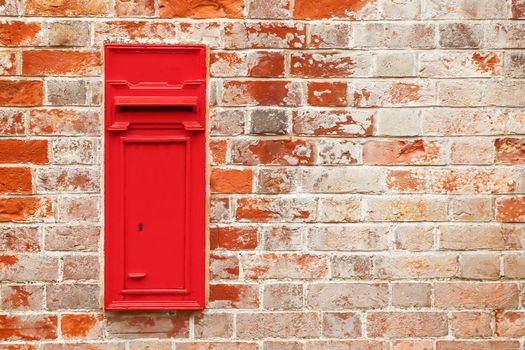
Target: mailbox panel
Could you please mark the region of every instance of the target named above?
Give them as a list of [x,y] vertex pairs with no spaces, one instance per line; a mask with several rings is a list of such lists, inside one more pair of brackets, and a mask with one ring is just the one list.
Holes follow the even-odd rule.
[[206,268],[206,103],[206,51],[204,46],[130,45],[106,45],[105,50],[106,73],[105,90],[105,309],[203,309],[205,302]]

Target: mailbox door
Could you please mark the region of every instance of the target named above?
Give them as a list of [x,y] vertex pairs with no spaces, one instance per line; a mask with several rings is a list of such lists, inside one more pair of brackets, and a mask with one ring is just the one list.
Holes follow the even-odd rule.
[[[197,80],[188,84],[188,80],[176,81],[177,77],[167,77],[171,82],[148,81],[131,83],[113,80],[106,72],[105,204],[105,309],[203,309],[205,302],[206,266],[206,156],[205,114],[203,108],[199,108],[206,96],[199,91],[205,91],[205,80]],[[152,46],[154,54],[176,52],[176,47]],[[111,45],[118,49],[120,63],[127,46]],[[140,56],[146,59],[149,46],[141,47]],[[111,54],[106,46],[106,64],[111,66]],[[183,47],[185,52],[203,53],[200,49],[188,51],[188,47]],[[173,53],[172,59],[177,60],[177,54]],[[132,46],[131,55],[137,48]]]

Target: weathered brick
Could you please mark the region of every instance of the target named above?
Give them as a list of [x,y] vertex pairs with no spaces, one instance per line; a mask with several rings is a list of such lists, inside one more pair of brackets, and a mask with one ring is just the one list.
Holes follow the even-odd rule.
[[97,256],[79,255],[72,255],[70,256],[65,256],[63,260],[63,276],[64,280],[97,280],[99,277],[100,264],[99,260]]
[[401,197],[371,197],[366,200],[367,210],[365,218],[370,221],[447,221],[447,204],[446,200],[439,198],[413,197],[399,196]]
[[525,222],[525,197],[520,197],[508,198],[509,197],[496,200],[496,220],[502,222]]
[[360,308],[370,309],[371,308],[380,308],[385,307],[388,303],[388,285],[385,283],[338,283],[317,283],[309,285],[306,300],[306,305],[310,308],[325,310],[338,310]]
[[313,145],[310,141],[296,140],[262,140],[235,140],[232,145],[232,159],[233,163],[247,165],[271,164],[272,165],[309,165],[313,164],[314,154]]
[[483,36],[482,26],[478,24],[469,24],[459,22],[455,23],[447,23],[439,26],[439,32],[440,36],[439,41],[441,47],[448,48],[476,48],[480,47]]
[[464,170],[439,170],[432,173],[432,190],[437,193],[485,193],[489,194],[510,193],[515,192],[516,185],[515,180],[516,176],[513,170],[509,169],[480,170],[476,169],[468,169]]
[[523,278],[525,275],[525,255],[521,253],[517,253],[513,254],[503,255],[503,275],[508,278]]
[[51,251],[89,251],[93,252],[98,250],[98,245],[100,237],[100,228],[93,226],[50,226],[45,228],[44,243],[45,249]]
[[314,49],[329,48],[349,48],[353,30],[350,24],[342,22],[316,22],[309,24],[310,30],[309,47]]
[[210,135],[226,135],[230,136],[244,134],[245,116],[245,111],[241,109],[225,109],[215,108],[210,111]]
[[433,350],[434,348],[433,342],[430,340],[395,340],[392,344],[392,350]]
[[142,312],[140,313],[117,313],[109,314],[106,319],[107,325],[107,331],[110,336],[117,338],[142,338],[146,337],[155,338],[188,338],[189,332],[189,313],[179,312],[175,314],[160,312],[155,313],[151,312]]
[[77,309],[99,309],[100,290],[99,285],[91,284],[53,284],[46,287],[46,305],[48,310]]
[[63,338],[72,338],[95,339],[101,339],[103,335],[103,315],[97,314],[63,314],[61,318],[61,333]]
[[290,63],[290,73],[292,76],[306,78],[337,78],[343,76],[369,76],[371,65],[370,56],[359,54],[351,54],[344,52],[320,52],[316,53],[302,52],[296,52],[291,54]]
[[178,350],[206,350],[210,349],[219,350],[258,350],[259,348],[257,343],[249,342],[183,342],[176,344]]
[[361,156],[361,145],[353,141],[337,139],[329,139],[327,140],[320,140],[317,144],[317,160],[318,164],[327,165],[347,165],[359,163]]
[[0,251],[27,252],[37,252],[41,250],[40,239],[40,234],[37,227],[14,226],[12,227],[4,227],[0,228]]
[[44,32],[40,23],[35,22],[15,21],[5,21],[0,24],[0,44],[3,46],[35,46],[42,45],[44,41]]
[[382,9],[381,18],[388,19],[416,19],[420,17],[422,2],[417,0],[405,0],[401,1],[393,0],[385,0],[381,1]]
[[501,53],[489,51],[463,52],[451,51],[450,50],[432,53],[423,53],[419,55],[420,64],[418,74],[423,77],[446,77],[450,78],[469,77],[488,77],[501,75],[503,71],[503,57]]
[[196,338],[231,338],[233,334],[233,315],[224,313],[203,313],[195,315],[194,321],[195,323],[195,328],[194,330]]
[[492,203],[491,198],[485,197],[463,197],[453,198],[450,203],[450,207],[452,219],[456,221],[489,221],[493,218]]
[[38,314],[34,315],[0,315],[0,329],[3,329],[0,333],[0,340],[20,340],[31,341],[47,339],[57,339],[57,325],[58,319],[56,315],[49,315]]
[[[390,77],[411,76],[415,76],[416,60],[414,55],[410,53],[401,52],[399,53],[381,53],[376,56],[376,70],[375,75],[382,77]],[[384,0],[387,1],[394,1],[392,0]]]
[[262,228],[262,232],[264,247],[265,250],[273,251],[288,250],[300,250],[302,247],[302,238],[304,229],[302,227],[282,226],[274,226],[270,227]]
[[319,335],[319,317],[317,312],[277,312],[275,313],[266,313],[238,314],[236,323],[237,329],[237,337],[244,339],[258,339],[270,337],[275,338],[286,338],[290,337],[305,338],[311,338]]
[[296,173],[294,169],[286,168],[277,168],[274,167],[270,168],[264,168],[259,170],[257,178],[257,193],[278,194],[289,193],[293,191],[295,184]]
[[327,273],[328,260],[326,257],[308,254],[282,254],[266,253],[264,254],[250,254],[241,256],[241,264],[243,267],[244,277],[248,279],[280,279],[284,278],[305,279],[316,279],[324,277]]
[[435,289],[435,306],[442,308],[492,308],[497,309],[514,308],[518,305],[519,293],[517,285],[513,283],[489,283],[467,282],[437,282],[434,287]]
[[232,280],[237,279],[239,275],[239,261],[237,256],[225,255],[211,254],[209,258],[210,262],[209,261],[210,277],[213,280],[223,280],[221,279]]
[[283,19],[290,17],[290,0],[251,0],[249,3],[248,17],[253,18]]
[[3,285],[0,289],[1,297],[0,302],[2,310],[26,310],[31,311],[43,309],[43,305],[44,285]]
[[504,126],[506,118],[504,114],[495,112],[476,109],[460,109],[438,108],[440,109],[425,110],[422,115],[423,117],[423,132],[428,135],[444,136],[461,135],[487,135],[500,134],[504,132]]
[[235,216],[238,221],[262,222],[311,222],[315,220],[317,202],[311,199],[297,198],[275,198],[269,197],[267,198],[244,198],[236,200],[236,209]]
[[331,110],[321,110],[309,108],[307,109],[299,109],[293,113],[293,130],[296,135],[319,136],[338,136],[342,137],[363,136],[372,136],[374,116],[372,112],[355,110],[351,111]]
[[16,53],[14,52],[4,51],[6,52],[0,52],[0,75],[16,75],[17,69],[17,64],[16,59],[17,61]]
[[222,94],[221,101],[222,105],[227,106],[299,106],[302,96],[302,88],[300,84],[296,82],[288,81],[254,80],[256,81],[233,81],[225,81],[222,87]]
[[360,220],[361,205],[358,199],[352,198],[343,198],[336,197],[332,198],[319,198],[318,220],[321,222],[329,222],[333,223],[342,222],[355,222]]
[[285,57],[282,53],[278,52],[266,51],[256,51],[254,52],[250,52],[247,57],[247,75],[253,77],[277,77],[284,76],[286,68],[285,65]]
[[382,173],[381,169],[370,167],[335,167],[327,168],[315,167],[317,168],[306,169],[301,172],[300,182],[303,193],[377,193],[382,192]]
[[323,314],[323,335],[327,337],[334,338],[346,338],[361,337],[361,322],[359,314],[351,312],[328,312]]
[[74,21],[61,21],[59,22],[53,22],[48,25],[47,32],[47,42],[49,46],[88,46],[90,38],[90,31],[88,22]]
[[94,41],[95,45],[102,45],[102,43],[110,41],[115,42],[146,43],[169,43],[174,42],[175,35],[177,26],[173,23],[168,23],[164,22],[160,23],[153,22],[133,21],[110,21],[106,22],[94,22]]
[[456,224],[452,225],[443,225],[439,226],[440,236],[440,248],[446,250],[465,250],[488,249],[496,250],[507,249],[518,249],[522,247],[523,231],[518,227],[510,225],[486,224]]
[[38,169],[36,172],[36,181],[35,185],[38,192],[58,192],[62,191],[75,192],[98,192],[100,189],[100,174],[98,169],[94,168],[75,169],[53,168],[48,168],[44,169]]
[[268,284],[264,286],[263,297],[263,305],[265,309],[276,310],[288,310],[301,309],[303,305],[303,285],[298,283],[276,283],[272,284]]
[[226,308],[249,309],[259,308],[258,285],[236,284],[210,284],[210,291],[209,306],[212,308]]
[[525,139],[511,138],[504,138],[502,139],[496,139],[494,143],[495,149],[495,162],[502,164],[525,164]]
[[[521,78],[525,77],[525,55],[519,53],[511,52],[506,56],[505,67],[504,67],[506,75],[513,78]],[[524,8],[525,11],[525,6]],[[524,4],[525,5],[525,1]]]
[[448,80],[438,81],[438,104],[445,106],[462,106],[466,107],[471,106],[482,106],[482,101],[483,92],[486,88],[484,82],[479,80],[460,81]]
[[261,48],[304,48],[306,43],[306,26],[302,23],[291,23],[266,21],[264,22],[238,22],[226,23],[224,26],[224,33],[225,47],[230,49]]
[[386,176],[386,187],[390,192],[409,193],[423,193],[426,189],[427,184],[427,180],[426,171],[417,169],[419,170],[388,170]]
[[448,334],[448,322],[446,313],[438,312],[373,312],[367,314],[367,335],[374,337],[392,337],[396,338],[401,337],[431,337],[444,336]]
[[20,135],[25,133],[25,119],[26,121],[25,113],[21,111],[11,110],[2,110],[0,113],[0,134],[4,135]]
[[507,4],[497,0],[487,0],[482,3],[474,2],[471,0],[432,0],[427,1],[428,5],[425,15],[426,18],[443,19],[476,19],[499,18],[507,18]]
[[435,28],[433,24],[392,22],[390,23],[362,23],[354,28],[354,46],[362,48],[400,48],[421,49],[434,47]]
[[344,82],[307,82],[307,101],[309,105],[314,106],[330,106],[334,107],[347,105],[347,84]]
[[22,282],[49,281],[55,281],[58,277],[58,258],[49,256],[27,255],[13,256],[15,255],[2,255],[0,258],[0,278],[4,281]]
[[332,271],[332,277],[337,278],[363,279],[367,279],[371,278],[372,274],[372,261],[371,257],[367,256],[358,255],[354,256],[348,256],[345,255],[341,256],[334,256],[331,261]]
[[493,142],[491,139],[479,138],[474,138],[470,139],[458,139],[451,142],[450,149],[450,162],[454,164],[474,164],[478,165],[483,164],[490,164],[493,160]]
[[251,112],[249,118],[251,127],[250,132],[251,134],[264,135],[283,135],[288,133],[289,127],[289,117],[287,112],[283,110],[271,109],[258,109]]
[[392,305],[398,307],[406,308],[417,307],[430,307],[431,305],[432,285],[428,283],[407,283],[402,282],[398,283],[392,283]]
[[465,254],[460,256],[459,264],[460,268],[459,276],[464,279],[489,280],[500,279],[500,260],[498,255],[492,254]]
[[214,227],[210,229],[210,249],[215,250],[225,249],[226,250],[248,250],[257,248],[258,242],[258,238],[257,229],[253,227]]
[[517,311],[507,311],[505,312],[498,312],[496,315],[496,335],[504,337],[521,337],[525,335],[525,313]]
[[443,163],[444,151],[444,147],[440,141],[427,141],[420,139],[411,141],[367,141],[363,146],[363,163],[368,164],[397,165],[401,164],[414,165],[431,165]]
[[414,279],[437,278],[450,278],[456,276],[458,268],[458,261],[457,256],[450,254],[431,255],[427,254],[419,254],[421,255],[389,256],[378,256],[375,260],[375,266],[378,277],[382,279]]
[[117,0],[114,7],[116,15],[119,17],[147,17],[155,15],[155,0]]
[[520,345],[518,341],[501,341],[497,340],[491,341],[487,340],[483,341],[466,341],[444,340],[438,340],[436,343],[436,350],[518,350]]
[[469,338],[488,337],[492,336],[494,332],[492,328],[492,315],[487,312],[456,312],[452,314],[451,324],[452,322],[452,331],[454,336],[460,338]]
[[434,240],[435,230],[433,226],[424,224],[418,224],[414,225],[399,225],[394,229],[395,237],[395,245],[397,249],[415,251],[431,250],[434,245]]
[[94,135],[100,132],[101,117],[97,111],[80,111],[68,109],[35,109],[30,112],[29,130],[31,134],[38,135]]
[[91,139],[69,138],[65,138],[63,139],[58,139],[53,141],[50,147],[49,154],[50,152],[50,163],[59,165],[82,164],[94,164],[96,160],[97,144],[96,140]]
[[61,79],[49,79],[46,81],[47,93],[47,102],[53,105],[85,105],[87,101],[87,80],[69,79],[65,80]]
[[73,197],[63,197],[58,199],[57,204],[57,222],[65,222],[65,223],[73,221],[98,222],[100,214],[100,203],[101,201],[99,197],[84,197],[75,196]]
[[308,341],[306,344],[306,350],[324,350],[328,349],[337,350],[353,349],[360,350],[387,350],[388,344],[383,341],[377,340],[315,340],[313,341]]
[[386,250],[388,247],[388,237],[389,227],[381,225],[374,225],[358,224],[348,226],[334,225],[312,228],[309,229],[307,238],[309,248],[314,250],[329,251],[369,251]]

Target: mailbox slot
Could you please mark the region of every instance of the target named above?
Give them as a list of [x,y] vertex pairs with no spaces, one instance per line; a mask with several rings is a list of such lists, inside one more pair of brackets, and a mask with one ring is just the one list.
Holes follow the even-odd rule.
[[[203,309],[205,304],[206,266],[206,84],[206,50],[204,46],[148,45],[105,45],[106,75],[105,94],[105,308],[109,310],[160,309]],[[126,62],[137,67],[122,66]],[[165,72],[159,75],[159,69]]]

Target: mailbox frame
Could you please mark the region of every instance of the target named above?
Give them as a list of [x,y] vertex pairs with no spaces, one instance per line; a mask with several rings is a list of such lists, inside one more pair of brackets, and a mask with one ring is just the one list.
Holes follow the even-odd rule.
[[[209,54],[206,45],[160,45],[106,44],[104,48],[105,63],[104,92],[104,309],[109,310],[157,310],[204,309],[208,296],[208,270],[209,248],[208,219],[209,195],[209,166],[207,90],[209,75],[208,70]],[[126,275],[124,258],[125,250],[126,226],[115,222],[124,220],[124,198],[115,198],[115,193],[124,195],[124,186],[116,185],[115,172],[123,173],[124,145],[137,142],[168,143],[186,143],[186,173],[197,170],[197,175],[187,176],[187,181],[198,182],[189,188],[185,186],[185,202],[189,204],[188,197],[192,196],[192,204],[185,207],[184,236],[189,239],[184,241],[184,289],[154,289],[128,290],[124,288]],[[152,53],[172,54],[175,60],[178,53],[195,54],[198,79],[181,81],[177,84],[169,81],[159,81],[159,73],[155,80],[148,80],[148,70],[154,73],[155,65],[139,68],[145,71],[135,76],[134,81],[113,78],[112,56],[114,52],[145,55]],[[119,120],[118,108],[143,109],[155,117],[155,108],[176,108],[181,107],[180,114],[175,111],[158,113],[162,118],[147,120]],[[190,147],[194,147],[196,139],[198,143],[195,158],[190,159]],[[169,115],[184,115],[182,119],[170,120]],[[185,91],[198,91],[197,96],[187,95]],[[130,274],[129,278],[143,278],[138,274]],[[121,145],[118,150],[115,146],[117,137]],[[114,92],[121,89],[126,93],[119,95]],[[143,77],[139,83],[137,76]],[[117,165],[115,157],[120,157]],[[141,131],[150,131],[142,135]],[[165,269],[169,269],[168,261]]]

